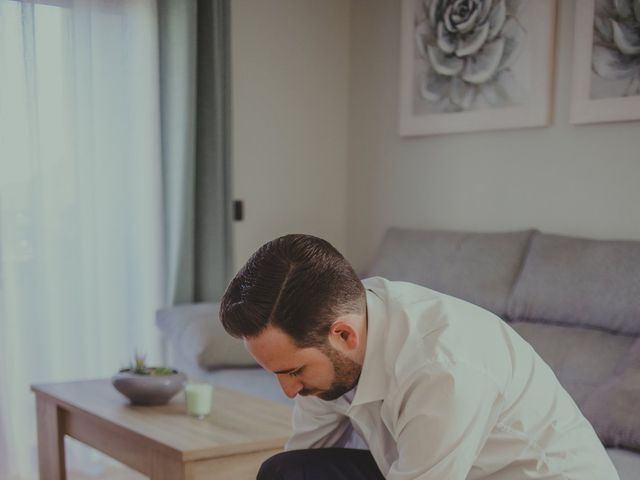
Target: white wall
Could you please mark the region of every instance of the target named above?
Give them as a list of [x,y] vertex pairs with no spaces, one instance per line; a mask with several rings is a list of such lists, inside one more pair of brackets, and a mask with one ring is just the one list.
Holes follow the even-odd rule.
[[553,126],[545,128],[434,136],[405,139],[396,135],[398,86],[400,1],[380,0],[352,0],[350,27],[350,90],[348,255],[359,269],[370,260],[385,229],[393,225],[425,228],[494,231],[535,227],[547,232],[606,238],[640,239],[640,122],[579,126],[569,125],[574,1],[560,0],[555,112]]
[[349,62],[348,53],[349,1],[342,0],[232,0],[232,33],[234,197],[245,200],[246,219],[235,224],[235,265],[238,269],[253,251],[266,241],[285,233],[300,232],[321,235],[343,251],[346,247],[346,208],[348,80]]

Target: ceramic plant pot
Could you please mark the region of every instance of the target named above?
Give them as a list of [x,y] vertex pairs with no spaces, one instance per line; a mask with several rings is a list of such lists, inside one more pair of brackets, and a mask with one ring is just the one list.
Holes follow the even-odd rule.
[[127,369],[119,372],[112,376],[112,382],[115,388],[135,405],[162,405],[167,403],[174,396],[182,390],[187,380],[187,376],[183,373],[176,371],[172,374],[166,375],[136,374]]

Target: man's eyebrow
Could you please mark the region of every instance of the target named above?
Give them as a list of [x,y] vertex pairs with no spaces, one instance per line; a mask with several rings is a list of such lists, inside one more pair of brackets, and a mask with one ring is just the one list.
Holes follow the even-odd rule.
[[293,368],[282,370],[272,372],[275,374],[288,374],[293,372],[299,369],[301,367],[295,367]]

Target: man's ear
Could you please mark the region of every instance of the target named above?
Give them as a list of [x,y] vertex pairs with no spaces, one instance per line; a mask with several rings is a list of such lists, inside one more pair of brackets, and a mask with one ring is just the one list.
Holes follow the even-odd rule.
[[359,334],[352,324],[345,320],[337,319],[331,326],[329,334],[329,341],[335,348],[339,348],[342,350],[354,350],[358,348],[361,340]]

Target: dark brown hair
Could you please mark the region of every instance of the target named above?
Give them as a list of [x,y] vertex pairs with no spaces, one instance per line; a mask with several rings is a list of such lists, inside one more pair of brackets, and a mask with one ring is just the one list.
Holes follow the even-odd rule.
[[363,313],[365,306],[365,292],[362,284],[349,262],[327,241],[310,235],[290,234],[273,240],[260,247],[251,257],[230,283],[221,301],[220,318],[225,330],[231,335],[238,338],[257,337],[269,324],[278,327],[290,336],[299,348],[324,345],[327,340],[331,324],[338,316],[351,313]]

